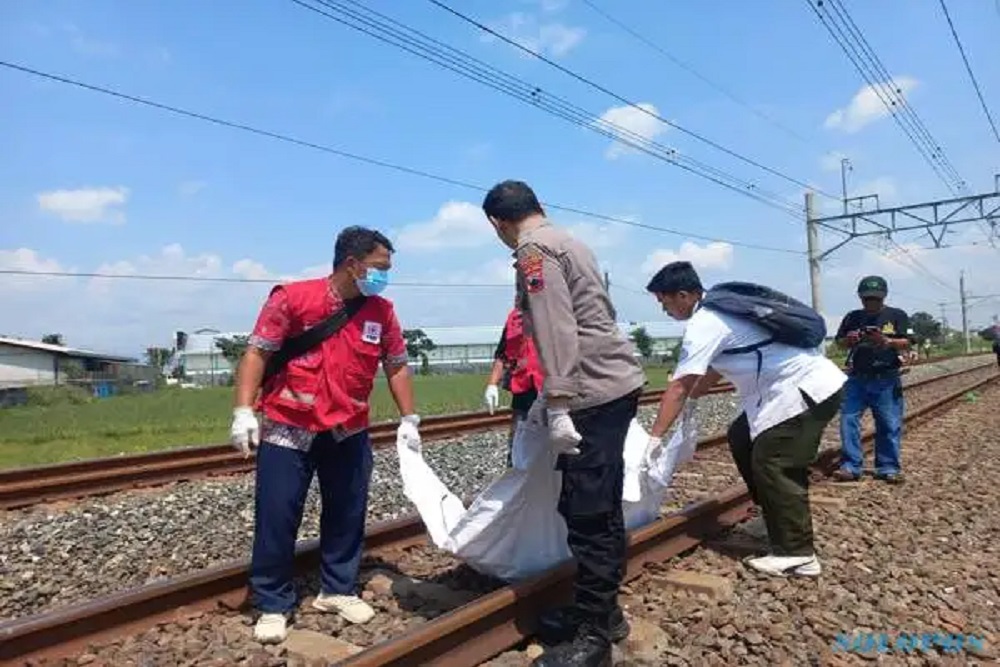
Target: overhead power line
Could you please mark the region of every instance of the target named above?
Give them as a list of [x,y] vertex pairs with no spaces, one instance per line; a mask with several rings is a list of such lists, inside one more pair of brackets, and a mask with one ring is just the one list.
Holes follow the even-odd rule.
[[[490,188],[438,174],[346,151],[272,131],[259,128],[132,95],[108,88],[49,73],[6,61],[0,60],[0,66],[27,74],[118,98],[141,105],[183,116],[308,148],[374,166],[380,167],[479,192],[486,192]],[[763,245],[694,233],[667,227],[652,225],[575,207],[545,202],[545,206],[550,209],[563,211],[598,220],[699,240],[728,243],[738,247],[797,255],[803,255],[802,251]]]
[[996,140],[1000,143],[1000,134],[984,98],[979,84],[974,74],[965,51],[959,37],[946,5],[945,0],[939,0],[941,7],[961,56],[984,113],[988,121]]
[[582,0],[583,3],[599,15],[651,49],[657,52],[672,63],[687,72],[729,99],[786,134],[811,147],[813,142],[794,130],[740,98],[725,86],[713,80],[688,63],[673,54],[632,27],[600,7],[590,0]]
[[752,183],[683,154],[670,147],[607,120],[560,97],[550,94],[534,84],[525,81],[381,13],[354,2],[355,9],[331,0],[290,0],[296,4],[319,15],[407,52],[569,122],[645,153],[726,188],[777,209],[799,220],[804,212],[801,206]]
[[901,89],[875,53],[862,32],[839,0],[805,0],[836,43],[840,47],[873,92],[877,96],[923,158],[954,195],[968,186],[936,140],[908,102]]
[[839,201],[839,197],[817,190],[812,186],[796,178],[761,163],[726,147],[698,133],[688,129],[655,113],[633,101],[586,77],[563,66],[540,53],[525,46],[494,29],[438,0],[427,0],[436,6],[477,28],[526,53],[580,82],[611,97],[620,102],[711,147],[739,160],[806,189],[814,189],[817,193]]
[[[126,280],[212,283],[245,284],[265,284],[272,285],[282,280],[278,277],[266,278],[219,277],[159,274],[118,274],[102,272],[38,271],[10,269],[0,269],[0,275],[9,275],[74,278],[92,278]],[[390,287],[421,288],[512,288],[514,283],[445,283],[411,282],[391,282]]]

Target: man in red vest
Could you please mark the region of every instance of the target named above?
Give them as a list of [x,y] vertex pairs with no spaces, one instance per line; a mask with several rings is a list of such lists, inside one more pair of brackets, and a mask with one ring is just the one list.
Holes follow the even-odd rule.
[[[287,636],[287,622],[296,606],[293,567],[296,537],[312,477],[317,473],[322,504],[320,521],[321,589],[312,605],[319,610],[338,613],[349,622],[365,623],[375,612],[355,594],[364,534],[369,482],[373,464],[369,436],[369,398],[380,361],[402,418],[397,434],[413,449],[420,449],[420,439],[403,335],[391,302],[377,295],[387,285],[393,246],[380,232],[351,226],[337,236],[332,274],[325,278],[294,282],[276,287],[265,302],[237,372],[234,415],[231,432],[234,444],[249,456],[251,446],[257,446],[255,524],[250,580],[255,606],[261,613],[253,633],[262,643],[280,643]],[[287,341],[342,311],[349,314],[338,330],[264,379],[268,361]],[[264,413],[259,424],[253,408]]]
[[491,415],[499,404],[499,384],[506,368],[510,384],[506,387],[512,394],[511,408],[512,418],[508,452],[508,465],[512,464],[510,447],[517,424],[526,417],[537,396],[538,391],[543,386],[544,374],[533,341],[525,334],[522,313],[516,306],[509,313],[494,355],[495,360],[485,393],[485,401]]

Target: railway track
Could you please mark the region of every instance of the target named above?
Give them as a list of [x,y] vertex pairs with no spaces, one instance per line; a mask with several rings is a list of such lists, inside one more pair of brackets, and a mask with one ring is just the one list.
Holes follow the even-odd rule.
[[[244,474],[254,470],[254,460],[245,458],[228,445],[172,449],[145,454],[85,460],[81,461],[0,471],[0,509],[15,509],[43,503],[103,495],[132,489],[156,486],[206,477]],[[429,417],[421,425],[422,438],[428,442],[494,429],[508,427],[511,410],[503,409],[491,414],[484,411]],[[394,447],[397,423],[383,422],[372,426],[371,433],[374,448]],[[653,404],[658,400],[662,389],[644,391],[641,404]],[[730,392],[734,388],[728,383],[720,383],[709,392],[714,394]],[[910,367],[945,361],[955,357],[916,362]]]
[[[171,483],[204,477],[251,473],[255,468],[254,458],[245,458],[228,445],[174,449],[138,455],[94,459],[55,465],[0,471],[0,509],[14,509],[57,500],[67,500]],[[504,409],[494,413],[478,412],[429,417],[421,423],[421,436],[427,442],[446,439],[483,431],[507,427],[510,422],[510,409]],[[397,422],[374,424],[371,430],[373,446],[377,449],[395,446]],[[641,403],[646,404],[657,402],[661,390],[650,390],[643,393]],[[713,389],[713,393],[732,391],[732,386],[722,385]]]
[[[195,613],[227,608],[236,610],[245,604],[248,562],[241,561],[38,615],[0,624],[0,660],[7,664],[79,654],[89,646]],[[386,641],[379,642],[345,660],[345,665],[478,665],[530,636],[538,612],[563,600],[568,593],[574,565],[567,562],[538,577],[512,585],[495,587],[489,592]],[[708,496],[629,534],[627,579],[636,577],[646,563],[662,561],[694,547],[709,536],[742,520],[750,503],[745,487],[725,480],[726,488],[709,490]],[[945,387],[945,395],[912,402],[906,423],[927,419],[957,400],[999,377],[984,365],[911,383],[906,389],[908,396],[921,387]],[[372,527],[365,539],[368,559],[384,554],[397,555],[427,542],[420,519],[410,518]],[[318,559],[318,542],[311,541],[299,547],[296,565],[299,571],[314,570]],[[723,433],[700,441],[698,458],[725,459],[725,451],[712,449],[726,442]],[[816,465],[816,474],[826,474],[836,465],[837,449],[823,450]],[[865,444],[870,444],[874,433],[865,432]]]

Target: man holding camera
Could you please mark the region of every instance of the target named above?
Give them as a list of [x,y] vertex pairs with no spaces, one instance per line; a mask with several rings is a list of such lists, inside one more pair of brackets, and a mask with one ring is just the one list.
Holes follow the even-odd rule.
[[838,481],[856,481],[862,474],[864,453],[861,445],[860,422],[865,409],[871,408],[876,426],[875,478],[892,483],[901,483],[900,450],[904,402],[900,373],[901,355],[910,347],[908,314],[903,310],[885,305],[888,284],[881,276],[867,276],[859,282],[858,293],[864,308],[850,312],[843,318],[836,336],[837,344],[848,350],[848,379],[841,411],[841,464],[834,476]]

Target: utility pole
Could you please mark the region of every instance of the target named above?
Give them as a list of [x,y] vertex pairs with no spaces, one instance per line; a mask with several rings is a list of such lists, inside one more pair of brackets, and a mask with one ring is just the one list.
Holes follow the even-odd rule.
[[960,271],[960,288],[961,308],[963,333],[965,341],[965,353],[971,353],[971,341],[969,333],[967,314],[967,296],[965,290],[964,271]]
[[944,335],[947,330],[947,324],[946,303],[938,303],[941,310],[941,314],[942,334]]
[[820,264],[820,255],[818,237],[818,227],[815,222],[815,196],[813,192],[806,192],[805,197],[805,203],[807,234],[808,264],[809,262],[812,308],[821,314]]
[[844,215],[848,214],[847,192],[846,175],[847,170],[851,167],[849,158],[841,158],[841,165],[842,189],[843,211]]
[[606,291],[610,293],[610,282],[609,273],[608,271],[604,271],[603,278],[604,276],[604,286],[606,290]]

